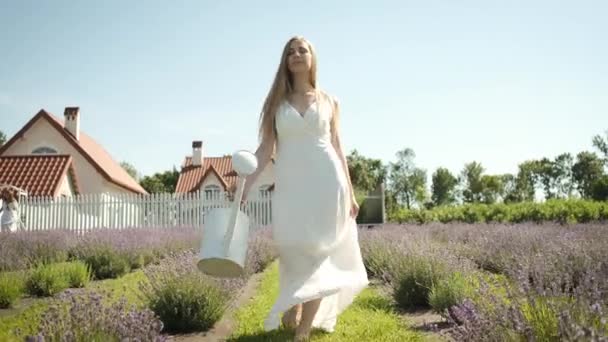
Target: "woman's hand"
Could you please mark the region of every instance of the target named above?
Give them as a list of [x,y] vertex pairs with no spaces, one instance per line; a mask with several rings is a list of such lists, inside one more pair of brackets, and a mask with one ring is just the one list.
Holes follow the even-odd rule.
[[356,201],[356,197],[355,199],[354,195],[351,199],[351,206],[350,213],[352,218],[356,218],[358,214],[359,210],[359,206]]
[[244,191],[242,195],[241,202],[240,204],[243,205],[247,204],[246,203],[248,192],[250,190],[246,189],[248,191]]

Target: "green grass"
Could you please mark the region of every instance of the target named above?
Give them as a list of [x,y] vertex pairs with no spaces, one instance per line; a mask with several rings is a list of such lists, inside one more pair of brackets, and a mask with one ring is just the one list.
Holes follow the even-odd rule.
[[[335,331],[331,334],[315,330],[311,337],[311,341],[421,341],[425,340],[425,335],[409,329],[403,319],[394,312],[389,299],[382,295],[371,286],[363,291],[349,308],[340,315]],[[278,293],[278,266],[276,261],[266,270],[255,296],[249,304],[239,309],[234,315],[235,325],[235,330],[228,340],[232,342],[285,341],[293,338],[293,332],[281,329],[269,332],[265,332],[263,328],[263,322],[272,305]]]
[[[13,310],[14,314],[8,313],[3,313],[0,317],[0,341],[23,341],[23,337],[20,338],[18,334],[15,333],[15,329],[19,329],[23,336],[36,333],[41,317],[42,313],[46,310],[51,299],[36,299],[32,305],[22,310],[17,309]],[[111,292],[110,302],[114,302],[124,295],[130,304],[134,304],[141,308],[144,305],[139,296],[139,282],[146,279],[143,271],[136,271],[125,275],[117,279],[108,279],[89,283],[86,288],[96,290],[107,291]]]

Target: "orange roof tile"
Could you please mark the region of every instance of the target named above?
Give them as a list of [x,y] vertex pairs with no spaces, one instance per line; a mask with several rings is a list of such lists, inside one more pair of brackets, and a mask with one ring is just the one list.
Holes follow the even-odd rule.
[[87,159],[103,176],[106,179],[110,182],[128,190],[138,193],[147,193],[145,189],[140,185],[114,160],[106,150],[93,139],[81,131],[79,141],[65,129],[63,121],[44,110],[41,110],[18,132],[5,144],[0,149],[0,155],[32,126],[37,120],[42,118],[47,120],[65,137],[67,141]]
[[68,155],[47,154],[45,155],[20,155],[0,157],[0,184],[8,184],[23,189],[28,192],[28,196],[56,196],[60,189],[61,181],[66,174],[72,179],[76,194],[78,191],[77,184],[74,177],[74,173],[72,163],[72,157]]
[[202,183],[210,173],[215,173],[223,184],[225,190],[228,190],[236,184],[237,176],[232,167],[232,161],[231,156],[215,157],[205,157],[201,166],[196,166],[192,165],[192,158],[187,156],[184,161],[176,187],[176,193],[185,193],[195,191],[200,188]]

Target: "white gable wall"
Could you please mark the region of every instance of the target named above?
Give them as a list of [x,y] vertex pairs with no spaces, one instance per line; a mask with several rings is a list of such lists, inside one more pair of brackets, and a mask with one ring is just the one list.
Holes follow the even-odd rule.
[[200,190],[203,191],[204,191],[205,187],[209,185],[216,185],[220,187],[220,189],[223,189],[223,186],[221,182],[215,173],[210,173],[206,178],[201,185]]
[[247,197],[252,198],[259,196],[260,191],[261,187],[269,186],[274,184],[274,164],[271,162],[269,162],[262,172],[259,175],[250,189],[250,191]]
[[62,177],[62,178],[58,194],[56,195],[59,197],[64,196],[68,197],[72,197],[74,195],[72,187],[70,185],[69,179],[67,175],[67,174]]

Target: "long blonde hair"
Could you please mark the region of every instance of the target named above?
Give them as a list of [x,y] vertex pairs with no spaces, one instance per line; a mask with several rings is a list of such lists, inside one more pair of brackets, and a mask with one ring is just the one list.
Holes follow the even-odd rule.
[[277,110],[282,100],[286,99],[288,94],[293,91],[293,78],[291,73],[288,68],[287,59],[289,50],[292,42],[298,40],[307,44],[311,55],[311,65],[309,79],[310,85],[317,91],[317,58],[314,47],[308,40],[301,36],[294,36],[288,40],[284,47],[279,65],[272,85],[263,105],[260,117],[259,137],[260,141],[264,141],[265,139],[274,137],[276,142],[277,135],[275,123]]

